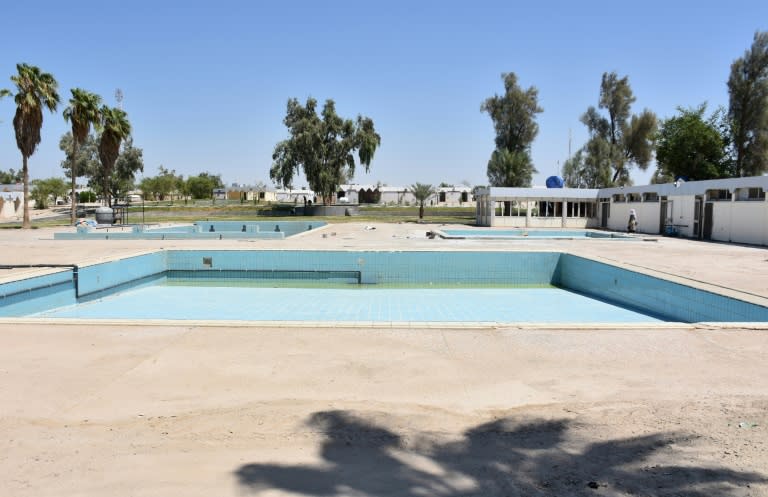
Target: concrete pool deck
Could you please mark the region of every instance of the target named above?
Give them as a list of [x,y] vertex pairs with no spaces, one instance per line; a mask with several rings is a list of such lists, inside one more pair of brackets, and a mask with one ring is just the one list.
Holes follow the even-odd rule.
[[[145,327],[114,324],[16,323],[0,325],[0,495],[29,496],[394,495],[768,495],[768,331],[720,326],[576,329],[457,327],[406,328],[277,328],[265,325],[217,326],[211,323]],[[768,299],[768,249],[655,237],[635,242],[603,240],[428,240],[429,224],[338,224],[284,240],[112,240],[54,241],[52,229],[0,230],[3,264],[90,263],[163,248],[383,250],[558,250],[752,295],[754,299]],[[16,269],[13,274],[40,270]]]

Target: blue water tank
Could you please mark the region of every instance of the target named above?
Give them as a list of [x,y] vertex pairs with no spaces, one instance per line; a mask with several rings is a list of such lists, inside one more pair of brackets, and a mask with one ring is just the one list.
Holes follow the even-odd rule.
[[557,176],[551,176],[546,179],[546,187],[549,188],[563,188],[564,186],[564,181],[561,177]]

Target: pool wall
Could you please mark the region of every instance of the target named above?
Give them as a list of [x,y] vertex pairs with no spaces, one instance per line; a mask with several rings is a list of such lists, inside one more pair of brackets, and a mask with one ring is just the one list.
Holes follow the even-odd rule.
[[753,322],[768,321],[768,308],[696,288],[569,254],[561,254],[558,260],[554,283],[558,286],[596,298],[652,314],[659,315],[671,320],[686,322]]
[[151,278],[162,276],[167,268],[167,252],[160,251],[103,263],[80,267],[78,271],[78,298],[95,298],[103,294],[108,293],[123,287],[130,286]]
[[122,226],[90,228],[82,227],[73,232],[61,232],[53,234],[55,239],[73,240],[90,239],[152,239],[165,240],[198,239],[281,239],[324,226],[328,223],[321,221],[306,222],[302,221],[198,221],[190,225],[161,227],[151,228],[135,225],[129,231]]
[[22,316],[43,311],[50,308],[76,304],[75,285],[72,269],[59,269],[52,273],[24,278],[6,283],[0,284],[0,316]]
[[245,251],[241,250],[171,250],[155,252],[79,268],[77,288],[73,283],[71,270],[12,282],[0,285],[0,316],[21,316],[54,307],[73,304],[77,301],[75,291],[79,292],[80,300],[99,297],[119,289],[138,285],[164,276],[169,271],[191,272],[209,277],[234,271],[265,271],[356,272],[362,284],[415,284],[428,286],[432,284],[491,284],[534,286],[553,285],[673,321],[692,322],[768,322],[768,307],[565,253],[553,252],[439,252],[313,251],[279,250]]
[[264,270],[359,271],[362,284],[394,284],[398,283],[421,284],[458,282],[463,283],[493,283],[519,285],[549,285],[553,279],[557,261],[560,254],[556,252],[517,252],[513,253],[493,252],[364,252],[342,251],[247,251],[174,250],[168,253],[168,270],[198,271],[203,270],[215,271],[255,269]]

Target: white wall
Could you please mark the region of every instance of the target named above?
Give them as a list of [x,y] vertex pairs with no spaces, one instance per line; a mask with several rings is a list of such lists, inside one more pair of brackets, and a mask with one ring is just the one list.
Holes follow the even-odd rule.
[[672,204],[671,209],[668,205],[668,217],[672,219],[677,228],[680,235],[686,237],[693,237],[694,223],[695,195],[681,195],[677,196],[670,196],[668,197]]
[[597,219],[593,218],[566,218],[565,223],[563,227],[568,228],[591,228],[599,226]]
[[712,239],[719,241],[745,243],[759,245],[768,245],[768,202],[762,201],[731,201],[727,202],[713,202],[713,216]]
[[532,217],[529,227],[554,228],[559,228],[563,227],[562,217]]
[[620,202],[618,203],[612,203],[610,207],[610,215],[608,221],[608,228],[615,231],[621,231],[626,232],[631,208],[635,210],[638,222],[637,225],[637,232],[652,234],[659,234],[660,212],[660,202]]
[[493,226],[496,227],[526,227],[526,216],[495,216]]

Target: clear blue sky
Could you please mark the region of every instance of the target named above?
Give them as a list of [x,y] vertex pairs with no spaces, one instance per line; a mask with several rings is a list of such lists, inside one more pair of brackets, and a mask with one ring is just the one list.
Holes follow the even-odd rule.
[[[186,176],[205,171],[221,174],[226,183],[269,182],[272,149],[288,135],[282,122],[288,98],[335,99],[339,115],[352,118],[361,113],[372,118],[383,140],[368,174],[359,167],[355,182],[406,185],[414,182],[487,184],[486,165],[494,145],[491,119],[479,110],[482,100],[503,91],[501,72],[516,72],[523,87],[537,86],[543,113],[538,116],[540,131],[532,150],[538,186],[567,159],[570,131],[573,152],[586,141],[586,129],[578,120],[588,106],[597,104],[601,74],[611,70],[628,77],[636,97],[635,112],[647,107],[661,117],[672,117],[677,106],[728,105],[726,82],[732,62],[749,47],[756,30],[768,30],[768,4],[765,0],[720,2],[683,1],[609,2],[493,1],[319,2],[315,1],[249,2],[170,2],[117,1],[4,3],[0,20],[0,87],[13,89],[9,79],[17,62],[27,62],[53,74],[59,82],[62,105],[55,115],[45,114],[41,145],[29,161],[32,178],[63,176],[58,140],[68,129],[61,116],[72,87],[81,87],[99,94],[113,106],[117,87],[124,92],[123,106],[133,124],[135,145],[144,150],[145,175],[156,175],[159,164]],[[13,137],[13,101],[7,98],[0,102],[0,169],[21,168],[21,158]],[[637,184],[647,183],[650,172],[632,174]]]

